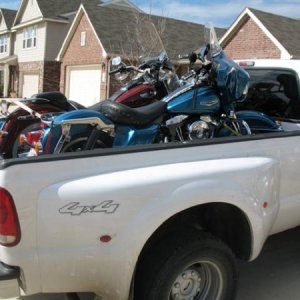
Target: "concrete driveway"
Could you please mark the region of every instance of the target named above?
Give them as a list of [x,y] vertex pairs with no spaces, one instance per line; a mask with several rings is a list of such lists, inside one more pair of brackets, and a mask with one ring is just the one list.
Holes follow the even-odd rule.
[[[240,279],[237,300],[300,300],[300,227],[296,228],[276,235],[269,238],[260,256],[252,263],[240,263]],[[19,297],[23,300],[66,300],[63,295],[59,294],[45,295],[46,294],[33,295],[35,296]],[[94,295],[90,294],[80,294],[80,300],[102,300],[100,299],[94,299]]]

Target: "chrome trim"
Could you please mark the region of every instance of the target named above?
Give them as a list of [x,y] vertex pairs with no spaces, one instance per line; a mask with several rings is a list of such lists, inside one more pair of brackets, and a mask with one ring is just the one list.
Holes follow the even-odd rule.
[[110,129],[114,129],[114,125],[110,125],[105,123],[100,118],[94,117],[90,117],[92,118],[84,118],[74,119],[59,121],[54,121],[53,124],[56,125],[62,125],[60,126],[69,125],[83,125],[85,124],[93,126],[97,126],[98,129],[108,128]]

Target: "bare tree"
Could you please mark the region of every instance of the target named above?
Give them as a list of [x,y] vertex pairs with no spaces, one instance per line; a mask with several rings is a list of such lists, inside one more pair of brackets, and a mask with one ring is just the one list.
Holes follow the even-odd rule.
[[131,64],[135,64],[146,58],[158,56],[161,51],[165,51],[165,47],[162,41],[164,35],[166,24],[166,19],[163,17],[152,16],[151,14],[139,13],[141,12],[133,10],[126,13],[130,14],[129,22],[125,25],[124,23],[125,29],[123,29],[124,34],[118,42],[118,46],[115,42],[110,45],[111,49],[111,53],[119,53],[123,60]]

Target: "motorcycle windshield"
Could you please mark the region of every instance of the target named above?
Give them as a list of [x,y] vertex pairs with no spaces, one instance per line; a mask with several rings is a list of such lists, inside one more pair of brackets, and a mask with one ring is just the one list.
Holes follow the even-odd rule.
[[161,56],[167,57],[167,53],[161,38],[162,30],[158,29],[160,28],[159,24],[154,24],[148,16],[139,15],[134,22],[128,30],[128,35],[126,38],[126,42],[127,43],[123,42],[119,49],[120,53],[120,57],[117,57],[121,60],[115,65],[111,65],[111,70],[117,69],[121,61],[127,65],[136,65],[136,66],[151,60],[157,61]]
[[162,41],[161,36],[162,32],[159,32],[159,27],[150,20],[141,20],[140,24],[135,29],[137,38],[136,45],[138,53],[138,57],[141,63],[146,60],[155,58],[158,59],[162,55],[167,56],[166,50]]
[[[127,65],[133,65],[138,67],[141,72],[137,72],[131,73],[131,75],[127,77],[128,73],[124,74],[116,74],[116,79],[121,78],[120,76],[124,75],[123,80],[126,78],[127,80],[123,82],[123,90],[127,90],[138,81],[139,82],[144,82],[152,84],[157,83],[162,84],[168,93],[174,90],[180,85],[178,77],[170,60],[165,47],[161,38],[164,33],[164,29],[158,18],[154,23],[149,16],[139,15],[135,22],[136,22],[135,26],[131,29],[130,50],[126,51],[130,54],[122,56],[123,63]],[[116,69],[120,66],[112,66],[112,70]]]
[[226,55],[219,43],[216,32],[211,23],[206,28],[205,36],[209,38],[209,56],[212,62],[212,71],[213,79],[215,83],[220,91],[222,101],[224,109],[227,112],[234,109],[236,102],[241,100],[245,98],[248,84],[249,80],[249,76],[247,72]]

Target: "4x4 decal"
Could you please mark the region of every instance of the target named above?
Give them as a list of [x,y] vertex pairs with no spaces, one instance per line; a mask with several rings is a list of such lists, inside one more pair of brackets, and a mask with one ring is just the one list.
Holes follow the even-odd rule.
[[70,203],[59,209],[59,213],[64,214],[70,214],[74,216],[77,216],[86,213],[97,213],[114,214],[117,209],[119,205],[112,200],[107,200],[100,203],[101,204],[86,206],[88,205],[82,205],[81,206],[79,202],[74,202]]

